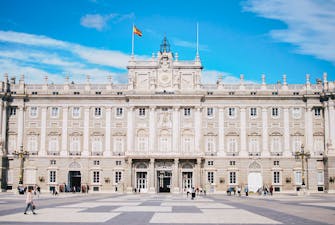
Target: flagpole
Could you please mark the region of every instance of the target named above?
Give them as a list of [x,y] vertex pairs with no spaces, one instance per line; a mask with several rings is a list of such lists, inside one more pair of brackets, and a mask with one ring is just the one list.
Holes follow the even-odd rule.
[[199,24],[197,21],[196,32],[196,60],[199,60]]
[[134,25],[133,23],[132,30],[132,53],[131,54],[133,58],[134,55]]

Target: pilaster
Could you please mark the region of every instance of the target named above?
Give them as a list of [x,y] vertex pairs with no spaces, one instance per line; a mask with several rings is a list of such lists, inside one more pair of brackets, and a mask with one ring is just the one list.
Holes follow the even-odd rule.
[[313,153],[313,123],[312,112],[312,108],[308,107],[307,106],[305,113],[305,150],[306,152],[310,152],[311,155],[315,155]]
[[244,108],[240,108],[240,130],[241,128],[240,135],[240,140],[241,142],[240,147],[241,145],[240,154],[238,155],[243,156],[247,156],[248,154],[246,150],[246,109]]
[[219,126],[219,144],[218,155],[221,156],[225,156],[226,154],[224,150],[225,148],[225,141],[224,124],[224,108],[219,108]]
[[89,154],[89,124],[90,120],[89,116],[90,112],[90,108],[88,107],[87,106],[84,110],[84,126],[83,139],[84,137],[83,144],[83,150],[82,155],[84,156],[88,156]]
[[125,171],[126,175],[125,179],[126,181],[125,180],[127,191],[128,193],[132,193],[133,188],[132,187],[132,160],[133,159],[129,158],[127,159],[126,160],[126,169]]
[[268,137],[268,112],[266,107],[265,107],[263,108],[262,109],[262,156],[266,157],[270,156],[269,150]]
[[66,106],[64,106],[62,110],[62,137],[61,135],[62,141],[62,146],[60,154],[62,156],[67,156],[68,153],[67,148],[68,129],[68,107]]
[[20,105],[19,107],[18,118],[18,136],[17,149],[20,149],[21,146],[23,146],[23,140],[24,124],[24,105]]
[[179,166],[179,159],[177,158],[174,159],[173,172],[172,177],[173,181],[172,179],[173,188],[172,192],[175,193],[179,193],[180,189],[179,191],[179,184],[178,182],[179,178],[179,174],[178,170]]
[[109,106],[106,110],[106,119],[105,136],[105,150],[103,154],[105,156],[111,156],[111,109]]
[[152,153],[155,151],[156,129],[156,122],[155,124],[156,118],[156,108],[154,107],[150,107],[149,116],[149,152]]
[[151,193],[155,193],[155,170],[154,163],[155,165],[155,160],[154,158],[150,158],[149,171],[149,192]]
[[41,110],[41,139],[39,155],[41,156],[45,156],[46,154],[46,148],[45,150],[46,144],[46,119],[47,107],[42,107]]
[[173,152],[175,153],[179,153],[180,151],[179,145],[180,139],[179,141],[180,135],[180,114],[179,107],[174,107],[173,110],[173,131],[172,135],[173,147]]
[[200,107],[196,107],[195,110],[194,122],[195,134],[195,148],[196,154],[199,154],[201,150],[200,147],[200,143],[202,143],[201,132],[202,134],[202,126],[201,109]]
[[133,123],[133,112],[134,108],[133,107],[129,107],[127,113],[127,152],[129,153],[133,151],[134,132]]
[[289,110],[288,108],[284,108],[284,113],[283,117],[284,119],[284,156],[291,156],[292,154],[290,150],[290,135],[289,118]]

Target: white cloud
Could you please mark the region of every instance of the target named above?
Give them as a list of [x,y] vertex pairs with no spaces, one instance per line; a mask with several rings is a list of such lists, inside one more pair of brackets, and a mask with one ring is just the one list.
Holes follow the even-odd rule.
[[[202,73],[202,83],[207,84],[215,84],[217,81],[220,75],[222,75],[222,79],[223,83],[231,84],[235,84],[240,83],[240,77],[227,72],[212,70],[204,70]],[[253,81],[244,79],[244,83],[256,83]]]
[[[173,39],[173,43],[176,47],[177,46],[188,48],[191,48],[196,49],[196,42],[193,42],[182,40],[175,38]],[[206,45],[199,44],[199,50],[202,51],[208,51],[208,46]]]
[[124,20],[130,19],[134,18],[135,14],[134,13],[124,14],[119,14],[113,13],[111,14],[104,15],[96,14],[88,14],[80,18],[80,24],[85,27],[97,29],[99,31],[101,31],[107,27],[109,21],[112,20],[113,20],[114,23],[118,23]]
[[296,53],[312,55],[318,58],[335,63],[335,12],[335,0],[297,0],[291,1],[269,0],[249,0],[243,4],[243,10],[252,12],[262,17],[272,19],[279,20],[283,22],[287,25],[287,29],[277,30],[271,30],[270,35],[276,40],[292,44],[297,46]]

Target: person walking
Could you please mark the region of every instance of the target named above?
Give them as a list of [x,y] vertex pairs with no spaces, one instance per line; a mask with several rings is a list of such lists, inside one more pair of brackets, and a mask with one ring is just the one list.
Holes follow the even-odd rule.
[[247,197],[248,195],[248,191],[249,193],[248,189],[248,185],[247,187],[246,185],[244,190]]
[[34,208],[33,197],[32,190],[33,189],[29,188],[27,194],[26,199],[26,203],[27,205],[24,213],[26,216],[28,208],[30,208],[33,214],[36,215],[35,211],[34,213]]
[[192,187],[191,192],[192,200],[194,200],[196,194],[195,191],[194,187]]

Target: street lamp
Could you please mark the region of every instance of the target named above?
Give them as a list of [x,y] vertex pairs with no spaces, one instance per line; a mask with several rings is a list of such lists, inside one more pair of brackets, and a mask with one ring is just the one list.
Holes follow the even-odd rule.
[[19,158],[20,160],[20,169],[19,184],[23,184],[23,178],[24,166],[24,162],[25,158],[28,158],[29,156],[29,152],[23,150],[23,146],[21,145],[20,147],[20,151],[16,151],[16,149],[13,153],[13,156],[14,154],[15,158]]
[[305,185],[305,178],[304,173],[305,169],[304,165],[305,159],[307,163],[307,159],[310,157],[310,153],[309,152],[305,152],[304,150],[304,146],[302,143],[300,153],[298,150],[295,154],[296,158],[297,158],[301,157],[302,167],[302,186],[304,189]]

